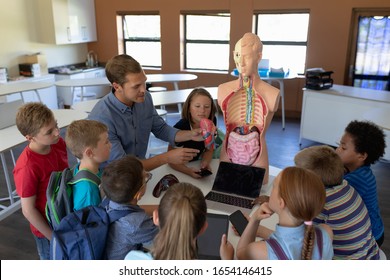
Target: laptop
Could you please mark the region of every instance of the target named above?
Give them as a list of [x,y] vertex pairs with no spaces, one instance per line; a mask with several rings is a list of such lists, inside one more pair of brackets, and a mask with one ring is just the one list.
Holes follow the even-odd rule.
[[252,201],[259,196],[266,170],[263,168],[238,164],[227,162],[222,162],[221,160],[213,185],[212,190],[205,196],[207,205],[208,208],[218,210],[230,214],[238,210],[249,214],[253,206]]
[[2,129],[15,125],[16,121],[16,115],[19,108],[23,103],[24,102],[20,99],[18,100],[5,103],[0,103],[0,129]]
[[203,259],[210,260],[214,259],[216,260],[220,260],[220,246],[222,235],[228,233],[229,219],[228,215],[209,213],[207,213],[207,218],[208,226],[204,233],[197,237],[197,249],[198,259]]

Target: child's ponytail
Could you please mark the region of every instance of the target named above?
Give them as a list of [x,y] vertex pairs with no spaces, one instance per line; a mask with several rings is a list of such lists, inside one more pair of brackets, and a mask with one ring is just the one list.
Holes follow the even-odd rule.
[[155,259],[174,260],[188,260],[196,258],[196,248],[195,239],[198,234],[205,223],[206,219],[207,208],[203,194],[198,188],[188,183],[178,183],[168,189],[161,201],[158,212],[159,218],[160,231],[155,239],[153,253]]

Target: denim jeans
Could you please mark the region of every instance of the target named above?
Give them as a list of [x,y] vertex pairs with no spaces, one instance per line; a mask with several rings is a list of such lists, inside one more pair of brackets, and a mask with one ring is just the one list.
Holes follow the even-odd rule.
[[50,241],[47,239],[43,237],[44,238],[40,238],[34,235],[34,238],[37,246],[37,250],[40,258],[40,260],[50,260]]

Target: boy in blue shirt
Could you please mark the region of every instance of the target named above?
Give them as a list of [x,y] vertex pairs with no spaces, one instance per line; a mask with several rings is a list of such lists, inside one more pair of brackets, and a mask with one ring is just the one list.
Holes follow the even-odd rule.
[[142,198],[146,191],[148,181],[152,178],[152,173],[146,172],[141,161],[132,155],[128,155],[120,159],[112,161],[104,168],[101,186],[110,202],[105,206],[107,212],[118,211],[126,212],[123,217],[114,222],[110,226],[106,246],[106,252],[108,260],[123,260],[129,251],[142,249],[144,245],[151,244],[158,231],[158,227],[153,222],[151,215],[152,211],[157,208],[157,205],[153,206],[152,205],[141,208],[138,204],[139,200]]
[[[92,120],[78,120],[71,123],[67,129],[65,139],[67,146],[75,157],[81,161],[74,167],[74,176],[81,170],[86,170],[96,175],[100,180],[102,172],[99,168],[100,164],[108,159],[110,155],[111,144],[108,138],[108,129],[106,125],[100,122]],[[93,205],[96,206],[101,202],[101,197],[98,184],[90,179],[86,178],[76,182],[73,186],[73,198],[74,210],[78,210],[87,206]]]
[[371,168],[371,164],[375,163],[379,158],[383,156],[386,147],[384,131],[374,123],[367,121],[358,121],[354,120],[348,124],[340,141],[340,144],[336,151],[342,159],[346,172],[344,177],[356,190],[362,198],[368,210],[372,227],[372,232],[379,246],[383,243],[384,237],[384,227],[380,212],[377,196],[377,189],[376,180]]

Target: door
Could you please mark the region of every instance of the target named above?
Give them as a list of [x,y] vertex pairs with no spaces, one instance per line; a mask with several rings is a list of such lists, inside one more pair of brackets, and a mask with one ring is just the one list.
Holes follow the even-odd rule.
[[390,9],[383,9],[379,10],[373,9],[368,10],[356,9],[353,12],[352,32],[350,42],[350,54],[347,69],[346,84],[357,87],[367,88],[381,90],[390,90],[390,13]]

